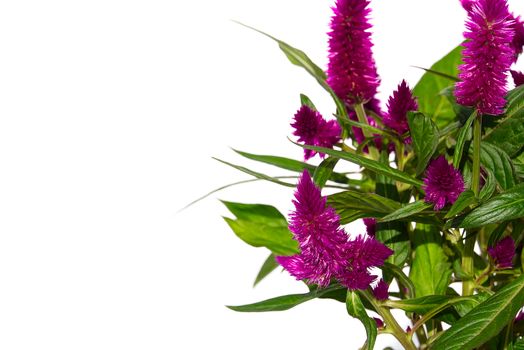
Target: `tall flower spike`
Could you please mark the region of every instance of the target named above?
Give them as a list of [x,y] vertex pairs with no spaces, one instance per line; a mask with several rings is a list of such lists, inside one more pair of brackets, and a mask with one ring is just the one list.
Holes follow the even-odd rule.
[[510,72],[511,74],[516,87],[523,85],[524,85],[524,73],[517,71],[511,70]]
[[367,235],[374,237],[376,233],[376,219],[374,218],[364,218],[363,221],[366,227],[366,231]]
[[387,105],[388,112],[384,115],[383,120],[384,125],[394,130],[398,135],[402,135],[409,131],[409,127],[407,119],[407,115],[408,111],[415,111],[418,109],[418,105],[412,94],[412,92],[405,80],[402,80],[397,89],[389,99]]
[[[295,129],[293,135],[298,136],[298,142],[302,142],[307,145],[317,146],[327,148],[332,148],[340,139],[341,129],[337,121],[333,120],[329,121],[325,120],[320,113],[312,109],[308,105],[303,105],[296,113],[294,117],[294,122],[290,125]],[[304,149],[304,156],[305,160],[312,158],[317,152],[312,150]],[[324,158],[324,153],[319,155]]]
[[314,184],[306,169],[302,174],[297,186],[294,203],[295,211],[290,214],[290,223],[289,227],[299,244],[301,253],[290,257],[280,256],[276,260],[289,272],[299,280],[305,279],[310,283],[316,284],[322,287],[329,285],[331,278],[334,278],[344,270],[347,263],[346,255],[349,247],[349,239],[344,230],[340,227],[339,218],[334,209],[326,205],[326,198],[321,196],[320,190]]
[[514,23],[508,10],[507,0],[479,0],[472,3],[471,8],[468,12],[468,19],[466,23],[467,31],[463,34],[467,40],[464,44],[463,57],[464,63],[459,68],[459,77],[461,81],[456,84],[455,95],[459,104],[476,108],[480,113],[497,115],[502,113],[505,102],[504,97],[507,91],[506,83],[508,71],[514,59],[514,50],[511,45],[514,34]]
[[501,240],[493,247],[488,248],[488,253],[491,257],[495,263],[497,268],[502,268],[500,269],[508,268],[512,268],[512,261],[515,254],[515,242],[511,236],[507,236]]
[[331,20],[329,36],[329,60],[327,72],[327,82],[336,94],[347,103],[351,104],[368,101],[374,97],[380,82],[372,54],[371,32],[367,31],[371,28],[368,17],[371,11],[368,7],[370,0],[337,0],[333,10],[334,14]]
[[423,188],[426,192],[425,202],[426,201],[434,204],[434,210],[439,211],[447,204],[453,204],[464,190],[464,180],[459,170],[455,169],[452,165],[448,163],[444,156],[441,155],[430,163],[426,170],[425,175]]

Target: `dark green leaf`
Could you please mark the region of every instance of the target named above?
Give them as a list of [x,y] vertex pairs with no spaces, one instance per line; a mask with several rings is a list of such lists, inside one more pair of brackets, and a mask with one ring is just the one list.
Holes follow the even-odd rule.
[[415,286],[415,293],[416,297],[421,297],[429,295],[444,295],[448,286],[452,272],[451,265],[448,260],[443,248],[443,240],[439,231],[433,226],[421,224],[417,224],[414,234],[414,243],[415,247],[414,258],[410,272],[410,278],[413,282]]
[[316,111],[317,109],[315,105],[313,103],[309,98],[309,97],[304,94],[300,94],[301,105],[303,105],[307,106]]
[[282,296],[251,304],[239,306],[226,306],[234,311],[243,312],[257,312],[280,311],[287,310],[307,301],[311,300],[343,287],[337,286],[335,287],[329,287],[324,289],[316,290],[303,294],[295,294]]
[[366,331],[367,337],[366,346],[365,344],[364,349],[373,350],[375,342],[377,335],[377,327],[376,323],[373,319],[368,316],[364,306],[358,294],[354,291],[348,290],[347,292],[346,305],[347,311],[349,315],[360,320],[364,326]]
[[524,145],[524,86],[521,86],[511,91],[510,92],[507,97],[508,102],[505,117],[491,132],[487,133],[484,139],[502,149],[511,157],[515,157],[521,152]]
[[387,198],[371,193],[364,193],[350,190],[328,196],[328,203],[335,208],[340,217],[342,225],[348,223],[359,218],[368,217],[380,217],[385,215],[400,208],[401,204]]
[[518,311],[524,304],[524,276],[520,276],[489,298],[473,309],[439,337],[430,345],[430,349],[435,350],[471,350],[485,343],[500,332],[508,323],[512,321]]
[[461,161],[465,141],[474,119],[477,117],[476,109],[467,120],[460,130],[457,139],[454,152],[453,161],[453,166],[458,169]]
[[494,174],[494,175],[502,189],[509,189],[515,186],[516,182],[515,177],[515,173],[511,159],[503,150],[487,142],[482,142],[481,147],[481,164]]
[[[452,105],[444,95],[440,94],[441,91],[454,84],[454,80],[448,78],[431,72],[427,72],[422,77],[415,87],[413,91],[418,100],[419,111],[433,119],[436,123],[438,127],[442,127],[446,125],[455,118],[455,113]],[[431,66],[430,70],[452,77],[457,77],[458,73],[458,65],[461,64],[462,56],[461,58],[462,46],[458,46],[435,64]]]
[[414,298],[415,294],[415,288],[412,282],[406,274],[402,270],[399,266],[387,262],[383,265],[382,269],[384,273],[396,277],[402,288],[407,288],[406,294],[408,298]]
[[316,185],[322,188],[326,183],[333,173],[333,170],[337,163],[339,159],[337,158],[327,157],[329,158],[324,159],[316,169],[313,175],[313,179]]
[[256,278],[253,286],[255,286],[272,272],[272,271],[276,269],[279,265],[275,259],[275,255],[274,254],[270,254],[263,264]]
[[228,202],[223,201],[227,208],[235,215],[237,219],[224,218],[236,235],[245,242],[256,247],[265,247],[277,255],[292,255],[298,253],[298,245],[289,229],[286,219],[278,210],[271,206],[258,204],[248,204]]
[[455,227],[472,228],[482,226],[493,223],[511,220],[518,218],[524,217],[524,184],[521,184],[499,195],[492,198],[488,201],[475,209],[463,218],[453,222]]
[[423,200],[421,200],[405,205],[392,213],[385,216],[378,221],[384,222],[397,220],[407,218],[413,215],[417,214],[426,209],[432,207],[432,204],[425,203]]
[[405,183],[420,187],[422,185],[422,181],[415,179],[406,173],[393,168],[387,165],[370,159],[360,155],[346,152],[338,151],[332,149],[307,145],[302,145],[295,143],[297,145],[304,148],[318,151],[336,158],[343,159],[361,166],[369,170],[389,177],[395,180]]
[[467,208],[472,205],[477,203],[474,192],[471,190],[467,190],[462,192],[445,216],[446,219],[451,218],[463,212]]
[[415,112],[408,112],[408,121],[414,149],[418,159],[416,170],[417,175],[421,173],[425,170],[427,164],[437,148],[439,141],[439,132],[437,127],[430,118],[421,113]]
[[485,177],[485,182],[480,191],[479,198],[483,201],[490,199],[496,188],[496,181],[495,177],[491,171],[487,169],[484,169],[487,174],[487,177]]

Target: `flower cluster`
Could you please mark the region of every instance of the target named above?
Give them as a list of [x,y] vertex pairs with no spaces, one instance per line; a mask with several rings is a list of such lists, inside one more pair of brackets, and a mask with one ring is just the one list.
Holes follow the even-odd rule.
[[495,263],[496,267],[501,269],[508,268],[512,268],[512,261],[515,255],[515,242],[511,236],[507,236],[501,240],[493,247],[488,247],[488,253]]
[[426,170],[423,189],[426,191],[426,201],[434,204],[434,210],[440,210],[447,204],[453,204],[464,190],[464,181],[459,170],[455,169],[453,165],[449,164],[444,156],[440,156],[432,161]]
[[[415,111],[418,109],[418,105],[408,85],[405,80],[402,80],[397,89],[389,99],[387,106],[388,111],[383,118],[383,124],[395,131],[400,137],[409,131],[409,127],[407,119],[407,113],[410,111]],[[410,139],[408,138],[405,141],[410,144]]]
[[299,244],[300,253],[292,256],[278,256],[277,261],[292,275],[300,280],[306,280],[321,287],[325,287],[330,284],[331,280],[335,279],[348,288],[353,289],[365,289],[375,280],[376,276],[370,274],[369,269],[376,266],[382,266],[384,262],[393,252],[386,246],[371,237],[361,237],[351,240],[345,231],[340,227],[339,218],[334,209],[326,204],[326,198],[321,196],[320,190],[313,182],[306,169],[302,174],[297,186],[294,203],[295,211],[291,213],[289,227]]

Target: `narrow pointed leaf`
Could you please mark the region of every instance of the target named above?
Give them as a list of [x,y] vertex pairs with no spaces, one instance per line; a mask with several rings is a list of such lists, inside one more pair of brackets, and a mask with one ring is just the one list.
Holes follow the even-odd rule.
[[254,286],[255,286],[266,277],[279,266],[279,265],[275,259],[275,255],[274,254],[270,254],[263,264],[254,282]]
[[232,167],[242,172],[246,173],[259,179],[265,180],[271,182],[284,186],[289,187],[295,187],[295,185],[281,181],[276,178],[257,172],[250,169],[221,160],[217,158],[212,158],[222,163]]
[[380,217],[385,215],[400,208],[401,204],[392,200],[373,193],[366,193],[349,190],[328,196],[328,204],[334,207],[340,217],[342,225],[363,217]]
[[471,127],[473,121],[477,116],[476,110],[467,120],[460,130],[457,138],[453,158],[453,166],[458,169],[462,158],[462,155],[466,138]]
[[428,208],[432,207],[433,205],[427,203],[421,200],[405,205],[399,209],[398,209],[392,213],[385,216],[378,221],[383,222],[398,220],[401,219],[408,218],[413,215],[417,214]]
[[324,186],[333,173],[333,170],[337,163],[339,159],[337,158],[329,157],[324,159],[316,169],[313,175],[313,179],[316,185],[321,188]]
[[367,336],[367,340],[365,345],[362,349],[373,350],[377,335],[377,327],[376,323],[373,319],[368,316],[365,308],[358,294],[354,291],[348,290],[346,300],[346,308],[349,315],[360,320],[365,328]]
[[448,212],[445,216],[446,219],[451,218],[463,212],[467,208],[472,205],[477,203],[477,200],[473,191],[471,190],[467,190],[462,192],[457,199]]

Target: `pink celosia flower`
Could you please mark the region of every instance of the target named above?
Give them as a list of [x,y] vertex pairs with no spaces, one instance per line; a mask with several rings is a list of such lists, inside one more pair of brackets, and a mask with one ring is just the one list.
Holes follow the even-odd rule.
[[467,106],[472,106],[482,113],[497,115],[502,113],[505,102],[504,97],[507,91],[506,82],[507,74],[514,59],[515,52],[511,45],[514,35],[514,23],[509,12],[506,0],[477,0],[472,3],[468,12],[467,31],[463,34],[467,40],[464,44],[463,56],[464,64],[459,67],[459,77],[461,81],[456,84],[455,95],[458,103]]
[[[302,142],[307,145],[317,146],[327,148],[332,148],[340,139],[341,129],[337,121],[333,120],[329,121],[325,120],[320,113],[312,109],[309,106],[303,105],[296,113],[294,117],[294,121],[291,125],[295,130],[292,135],[298,136],[298,142]],[[304,156],[305,160],[312,158],[317,152],[312,150],[304,149]],[[324,158],[324,153],[319,155]]]
[[510,72],[511,74],[516,87],[520,86],[524,84],[524,73],[517,71],[511,70]]
[[425,175],[423,188],[426,193],[425,201],[434,204],[434,210],[440,210],[447,204],[453,204],[464,190],[464,183],[463,178],[459,170],[455,169],[452,165],[448,163],[444,156],[441,155],[430,163],[426,170]]
[[339,218],[334,209],[326,205],[326,198],[321,196],[320,189],[316,187],[307,171],[305,169],[298,183],[294,201],[295,211],[291,213],[289,227],[299,244],[300,253],[293,256],[277,256],[277,261],[293,276],[299,280],[306,280],[310,283],[325,287],[335,278],[349,289],[367,289],[376,277],[368,273],[371,267],[382,265],[392,252],[389,248],[372,238],[365,239],[361,237],[351,241],[345,231],[340,227]]
[[389,99],[387,105],[388,110],[383,119],[384,124],[395,131],[398,135],[402,135],[409,131],[407,116],[408,111],[417,111],[418,105],[412,94],[412,92],[405,80],[402,80],[401,84],[399,84],[397,89]]
[[376,219],[374,218],[364,218],[363,221],[366,227],[366,233],[370,236],[375,236],[376,230]]
[[515,242],[511,236],[507,236],[501,240],[493,247],[488,247],[488,253],[495,263],[496,267],[501,269],[508,268],[512,268],[512,261],[515,254]]
[[375,95],[380,81],[377,72],[371,49],[373,45],[371,41],[371,33],[367,30],[372,27],[367,18],[371,11],[368,7],[370,0],[337,0],[333,10],[334,14],[331,20],[331,31],[329,35],[329,60],[327,72],[327,82],[336,94],[343,100],[349,104],[370,101]]
[[377,284],[373,289],[373,293],[376,299],[379,300],[387,300],[389,296],[389,285],[382,279],[380,279],[380,280]]

